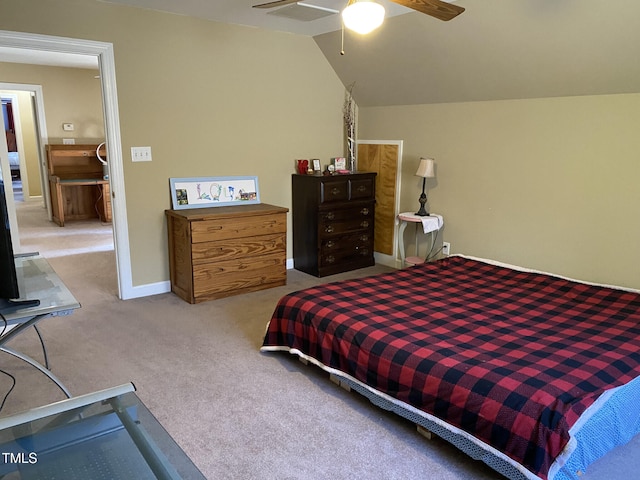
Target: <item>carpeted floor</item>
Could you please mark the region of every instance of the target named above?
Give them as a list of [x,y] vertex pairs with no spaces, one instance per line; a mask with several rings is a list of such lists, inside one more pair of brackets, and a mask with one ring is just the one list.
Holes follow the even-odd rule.
[[[63,229],[46,221],[46,212],[38,205],[18,204],[18,215],[24,248],[42,252],[83,306],[71,316],[49,319],[40,324],[54,372],[75,396],[132,381],[140,397],[208,479],[406,479],[483,480],[504,478],[481,463],[474,461],[441,439],[426,440],[416,432],[414,425],[369,403],[366,399],[335,386],[322,371],[283,353],[261,354],[259,350],[266,325],[277,301],[283,294],[322,282],[366,275],[388,269],[378,266],[321,280],[291,269],[286,286],[190,306],[171,293],[121,302],[117,297],[115,262],[110,227],[97,222],[70,222]],[[62,393],[42,375],[9,356],[1,355],[0,366],[18,378],[1,415],[63,399]],[[637,438],[628,445],[613,452],[593,466],[583,479],[629,479],[640,470],[640,442]],[[26,332],[13,346],[41,359],[37,337]],[[10,379],[0,375],[0,395],[11,387]]]

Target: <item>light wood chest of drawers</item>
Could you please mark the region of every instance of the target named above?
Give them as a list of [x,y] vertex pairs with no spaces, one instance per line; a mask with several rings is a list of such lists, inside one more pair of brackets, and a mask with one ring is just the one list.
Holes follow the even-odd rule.
[[376,173],[356,173],[342,175],[322,176],[293,174],[292,179],[293,241],[294,267],[298,270],[320,277],[374,265],[374,249],[375,183]]
[[171,286],[173,292],[189,303],[194,303],[286,284],[286,216],[288,209],[266,204],[251,204],[238,206],[173,210],[166,210],[168,234]]

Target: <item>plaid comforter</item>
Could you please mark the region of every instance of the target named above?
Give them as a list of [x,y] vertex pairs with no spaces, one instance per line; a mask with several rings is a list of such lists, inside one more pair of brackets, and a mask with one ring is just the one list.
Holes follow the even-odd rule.
[[295,349],[376,389],[466,431],[505,454],[541,478],[546,478],[550,465],[569,440],[569,429],[584,411],[606,390],[626,383],[640,375],[640,294],[583,284],[543,274],[523,272],[462,257],[450,258],[367,278],[332,283],[289,294],[279,301],[265,336],[263,350]]

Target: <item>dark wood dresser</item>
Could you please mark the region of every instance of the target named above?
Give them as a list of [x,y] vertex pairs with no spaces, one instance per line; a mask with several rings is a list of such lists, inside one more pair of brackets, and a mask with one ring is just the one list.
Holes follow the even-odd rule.
[[355,173],[326,176],[293,174],[292,179],[293,250],[295,269],[320,277],[374,265],[373,242],[374,238],[375,188],[375,173]]
[[236,206],[174,210],[166,210],[168,234],[171,288],[179,297],[190,303],[194,303],[286,284],[286,215],[288,209],[266,204],[253,204]]

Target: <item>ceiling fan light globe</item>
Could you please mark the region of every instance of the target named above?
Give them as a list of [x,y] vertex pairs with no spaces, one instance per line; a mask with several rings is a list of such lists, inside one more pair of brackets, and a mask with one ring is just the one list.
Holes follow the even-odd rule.
[[383,6],[372,1],[355,1],[346,7],[342,13],[342,17],[345,27],[360,34],[367,34],[379,27],[384,22],[385,10]]

